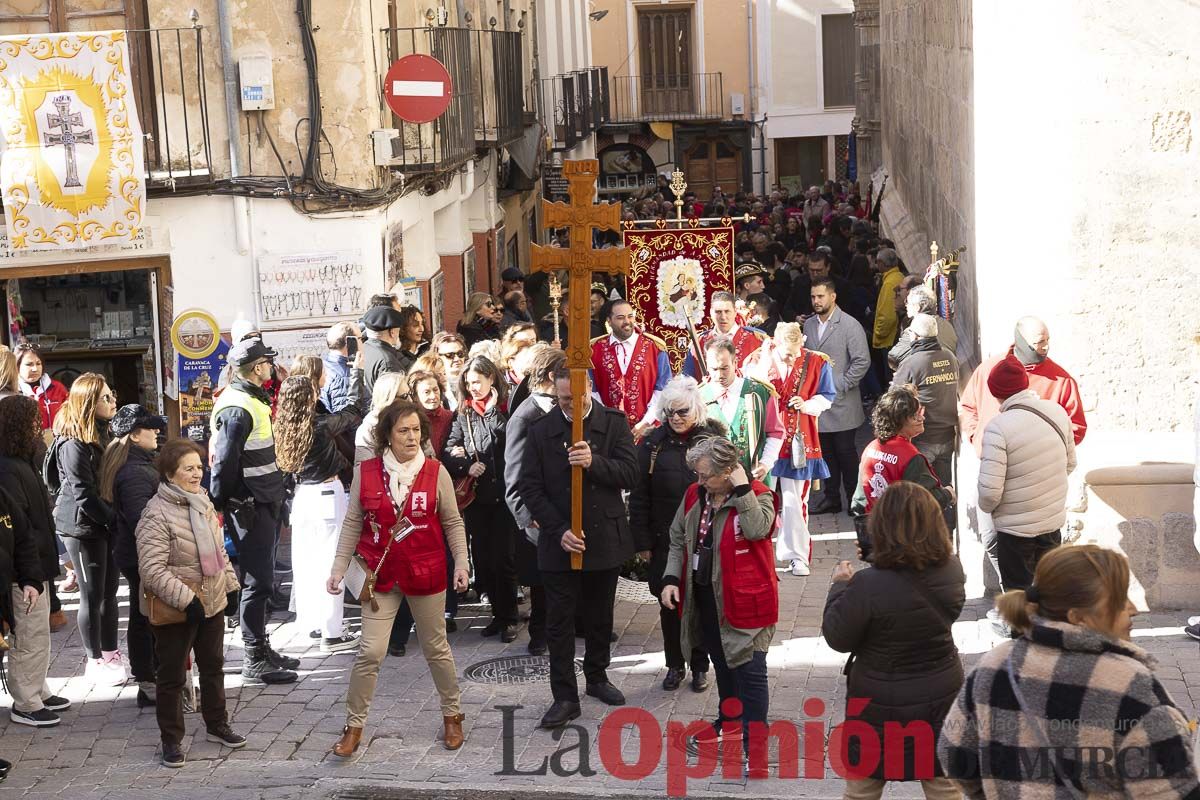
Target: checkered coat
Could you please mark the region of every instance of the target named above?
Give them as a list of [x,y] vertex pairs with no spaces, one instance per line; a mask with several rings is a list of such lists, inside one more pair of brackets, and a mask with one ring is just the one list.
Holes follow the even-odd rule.
[[[970,798],[1083,798],[1127,797],[1200,798],[1188,721],[1155,677],[1153,657],[1130,642],[1114,640],[1080,626],[1035,618],[1034,629],[1022,639],[1003,643],[984,655],[965,683],[942,729],[938,754],[946,775]],[[1049,756],[1057,755],[1058,772],[1073,784],[1073,789],[1060,784]],[[1007,671],[1010,660],[1021,698],[1014,693]]]

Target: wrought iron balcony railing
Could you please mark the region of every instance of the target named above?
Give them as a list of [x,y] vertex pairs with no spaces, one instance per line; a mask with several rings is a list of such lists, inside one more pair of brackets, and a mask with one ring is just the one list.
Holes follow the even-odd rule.
[[611,78],[611,92],[613,107],[613,122],[619,123],[698,120],[715,120],[724,118],[724,98],[722,73],[706,73],[618,76]]
[[541,81],[541,110],[544,117],[544,123],[552,140],[551,150],[567,150],[610,120],[607,73],[607,67],[593,68],[558,75]]

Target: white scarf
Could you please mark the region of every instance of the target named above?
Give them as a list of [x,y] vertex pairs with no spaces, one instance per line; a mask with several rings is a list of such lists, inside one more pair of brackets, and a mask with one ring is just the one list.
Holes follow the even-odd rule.
[[404,463],[399,462],[389,447],[383,451],[382,460],[389,479],[389,490],[397,509],[403,510],[409,492],[417,474],[425,463],[426,459],[425,453],[419,450],[414,458]]

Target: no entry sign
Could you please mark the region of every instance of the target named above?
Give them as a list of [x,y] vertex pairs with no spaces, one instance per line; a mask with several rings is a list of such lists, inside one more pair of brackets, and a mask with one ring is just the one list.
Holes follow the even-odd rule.
[[386,74],[384,89],[386,103],[396,115],[406,122],[415,123],[431,122],[445,112],[449,105],[452,91],[451,77],[444,65],[438,59],[422,54],[412,54],[393,62]]

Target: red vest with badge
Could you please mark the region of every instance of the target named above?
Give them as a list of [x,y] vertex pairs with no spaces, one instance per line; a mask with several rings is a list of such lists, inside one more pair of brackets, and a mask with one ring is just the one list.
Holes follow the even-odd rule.
[[440,463],[429,457],[418,472],[406,499],[402,513],[414,526],[413,531],[401,542],[392,546],[380,565],[391,531],[397,520],[396,510],[388,488],[389,480],[380,457],[361,462],[360,468],[360,501],[364,515],[362,529],[356,550],[377,573],[376,593],[390,592],[396,585],[406,595],[425,596],[445,591],[447,587],[445,539],[437,512],[437,488]]
[[864,451],[860,468],[860,479],[866,498],[865,513],[869,515],[875,501],[879,499],[890,484],[903,479],[904,474],[913,457],[926,459],[907,438],[895,436],[882,443],[877,439],[872,441]]
[[598,338],[592,342],[592,358],[594,387],[604,405],[621,411],[626,415],[631,427],[639,423],[645,414],[653,395],[658,376],[657,370],[659,349],[644,333],[640,333],[625,371],[622,375],[616,349],[607,336]]
[[[775,569],[773,535],[759,540],[746,540],[736,523],[737,515],[735,511],[727,514],[719,546],[719,552],[721,561],[723,613],[728,624],[738,629],[755,629],[777,624],[779,610],[778,579]],[[684,500],[685,516],[699,500],[699,484],[693,483],[687,489]],[[758,480],[751,480],[751,491],[756,496],[772,491]],[[685,543],[685,569],[691,569],[691,540]],[[773,495],[777,526],[779,505],[778,495]],[[681,615],[683,605],[680,601],[679,607]]]

